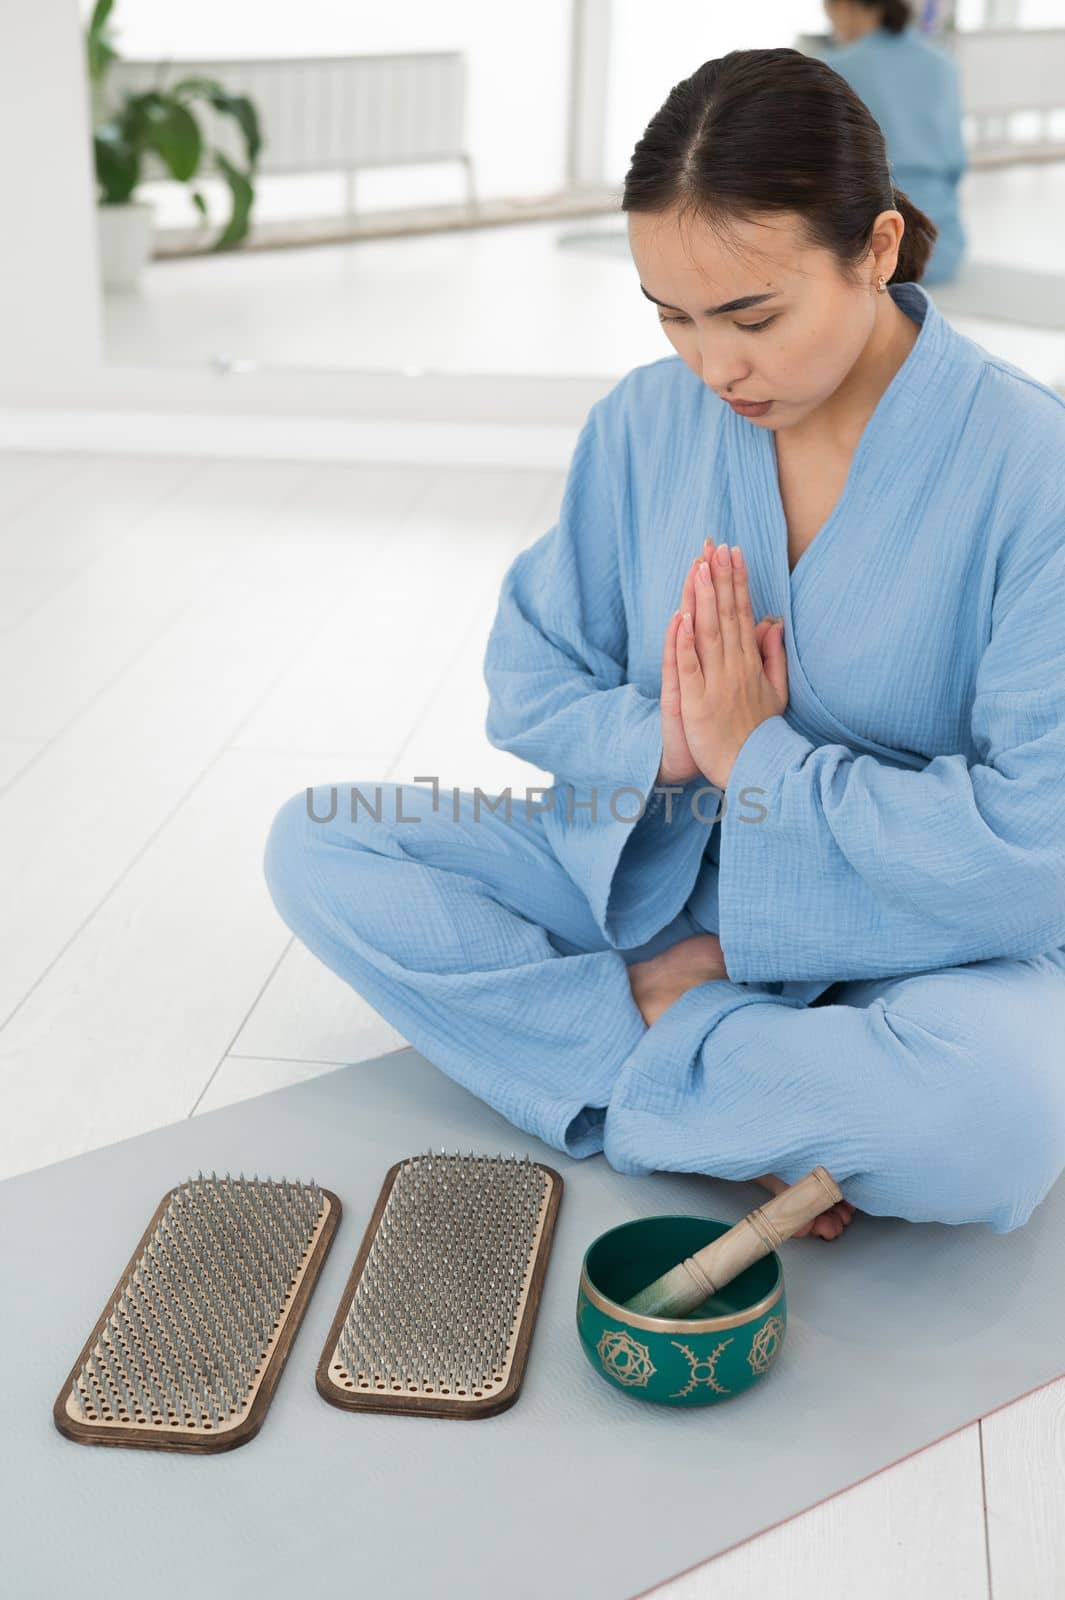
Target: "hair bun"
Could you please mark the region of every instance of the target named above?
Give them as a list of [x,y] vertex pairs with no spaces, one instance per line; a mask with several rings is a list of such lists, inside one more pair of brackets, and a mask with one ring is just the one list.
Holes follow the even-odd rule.
[[893,281],[919,281],[930,257],[939,231],[934,222],[896,185],[892,185],[894,208],[902,214],[905,226],[903,237],[900,243],[897,265],[893,277]]
[[881,24],[888,32],[895,34],[902,32],[913,20],[914,15],[912,7],[906,0],[877,0],[882,15]]

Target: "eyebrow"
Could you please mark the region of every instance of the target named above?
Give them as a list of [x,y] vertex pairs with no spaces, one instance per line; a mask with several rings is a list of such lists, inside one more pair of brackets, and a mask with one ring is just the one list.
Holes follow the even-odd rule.
[[[756,306],[776,297],[779,291],[747,296],[705,310],[704,315],[715,316]],[[665,309],[676,311],[684,309],[661,301],[649,293],[641,282],[640,289],[646,298]]]

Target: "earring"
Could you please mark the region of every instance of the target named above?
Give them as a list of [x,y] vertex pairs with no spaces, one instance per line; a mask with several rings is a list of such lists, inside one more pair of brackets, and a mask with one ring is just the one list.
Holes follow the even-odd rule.
[[883,293],[886,291],[886,279],[882,274],[877,277],[876,283],[877,293]]

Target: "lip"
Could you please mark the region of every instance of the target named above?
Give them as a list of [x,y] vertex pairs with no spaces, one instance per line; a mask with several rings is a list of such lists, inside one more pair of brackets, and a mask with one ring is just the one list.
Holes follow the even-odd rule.
[[731,400],[726,401],[738,414],[753,416],[760,416],[767,412],[774,401],[770,400],[762,402],[747,402]]

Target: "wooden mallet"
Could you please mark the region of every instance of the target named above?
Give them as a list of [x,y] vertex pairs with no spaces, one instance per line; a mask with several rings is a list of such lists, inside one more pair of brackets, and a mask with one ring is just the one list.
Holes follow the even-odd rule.
[[663,1274],[624,1303],[626,1309],[648,1316],[681,1318],[833,1204],[844,1198],[828,1170],[819,1165],[797,1182],[752,1211],[728,1231]]

